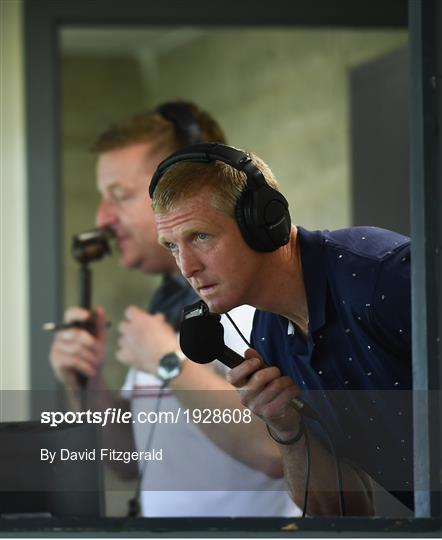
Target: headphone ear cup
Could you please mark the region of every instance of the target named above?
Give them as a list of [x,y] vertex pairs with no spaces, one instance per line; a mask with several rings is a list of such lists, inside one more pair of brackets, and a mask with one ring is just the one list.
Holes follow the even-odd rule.
[[263,251],[261,248],[261,242],[255,238],[253,223],[251,219],[251,207],[253,203],[252,198],[252,192],[246,188],[241,194],[236,203],[235,210],[236,220],[241,233],[246,243],[254,250],[259,252]]
[[267,187],[268,190],[271,191],[271,200],[267,202],[263,211],[263,220],[265,223],[265,235],[273,249],[275,250],[289,242],[291,230],[291,219],[288,206],[288,202],[284,196],[278,191],[274,190],[273,188]]
[[255,189],[245,189],[242,193],[237,202],[235,209],[235,213],[237,222],[244,239],[249,246],[256,251],[261,252],[271,252],[288,243],[290,235],[291,225],[291,220],[288,208],[288,203],[284,196],[279,192],[267,185],[262,185]]

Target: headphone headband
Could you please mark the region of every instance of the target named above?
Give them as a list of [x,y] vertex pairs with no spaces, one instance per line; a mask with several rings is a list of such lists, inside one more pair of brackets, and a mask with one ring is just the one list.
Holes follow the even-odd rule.
[[180,101],[174,102],[167,102],[157,107],[155,111],[161,115],[165,119],[173,124],[182,144],[185,145],[189,145],[199,143],[202,141],[202,135],[200,126],[196,119],[192,109],[188,103]]
[[261,172],[253,163],[249,155],[236,148],[219,143],[202,143],[185,147],[173,153],[160,163],[151,180],[149,188],[149,194],[152,199],[155,190],[161,178],[167,169],[179,162],[194,162],[209,163],[215,161],[221,161],[246,174],[247,180],[247,187],[251,189],[256,186],[266,184],[265,180]]

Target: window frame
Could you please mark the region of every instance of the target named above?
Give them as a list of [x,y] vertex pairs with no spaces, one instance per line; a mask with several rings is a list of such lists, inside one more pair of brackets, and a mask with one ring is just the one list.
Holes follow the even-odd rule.
[[[113,1],[109,0],[38,0],[24,0],[27,148],[30,318],[31,382],[33,389],[54,390],[56,384],[46,360],[49,338],[40,331],[41,321],[61,319],[63,282],[61,243],[62,238],[60,145],[61,139],[58,33],[63,26],[172,26],[176,25],[245,27],[249,26],[391,28],[409,28],[410,80],[410,118],[411,212],[413,251],[412,268],[413,328],[413,366],[414,388],[426,394],[430,388],[434,399],[440,399],[441,370],[436,361],[441,357],[441,343],[435,339],[442,334],[442,298],[433,293],[440,278],[441,265],[439,251],[442,227],[441,158],[436,149],[438,140],[434,128],[435,123],[441,124],[441,92],[434,92],[440,85],[442,18],[437,0],[384,0],[314,0],[275,0],[267,2],[225,0],[217,3],[208,3],[204,0],[165,0],[153,3],[142,0]],[[313,532],[334,536],[361,531],[384,534],[403,532],[437,533],[441,522],[441,492],[430,490],[430,479],[440,468],[440,434],[431,433],[429,425],[430,400],[421,400],[414,417],[415,443],[415,465],[423,490],[416,494],[416,519],[401,520],[349,518],[274,519],[215,519],[199,518],[190,524],[182,518],[167,520],[169,531],[192,531],[192,536],[205,536],[211,530],[238,535],[259,532],[272,536],[282,534],[285,526],[302,533]],[[27,531],[33,522],[37,528],[77,531],[88,529],[88,533],[116,530],[130,531],[133,536],[155,535],[155,531],[164,530],[164,520],[103,518],[92,520],[14,520],[14,530],[18,532],[20,522]]]

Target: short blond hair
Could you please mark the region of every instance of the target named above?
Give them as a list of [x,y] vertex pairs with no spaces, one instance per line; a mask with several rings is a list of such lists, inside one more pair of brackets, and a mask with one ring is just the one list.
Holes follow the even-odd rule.
[[[212,203],[215,208],[229,216],[234,218],[236,204],[247,183],[245,173],[221,161],[214,161],[207,163],[183,161],[170,166],[164,173],[157,185],[152,197],[152,206],[155,214],[163,214],[169,212],[181,201],[189,198],[199,193],[203,188],[208,187],[213,188],[213,198]],[[270,168],[261,158],[252,153],[247,153],[253,163],[262,173],[266,182],[275,190],[279,191],[279,185]]]

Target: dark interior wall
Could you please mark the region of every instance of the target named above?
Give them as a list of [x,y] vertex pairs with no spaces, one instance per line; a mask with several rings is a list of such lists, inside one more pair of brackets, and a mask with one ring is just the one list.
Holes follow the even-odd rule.
[[350,73],[351,126],[352,206],[352,225],[373,225],[394,230],[406,235],[410,234],[409,160],[408,125],[408,51],[404,48],[379,59],[371,61],[353,69]]

